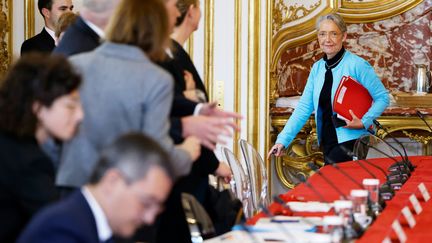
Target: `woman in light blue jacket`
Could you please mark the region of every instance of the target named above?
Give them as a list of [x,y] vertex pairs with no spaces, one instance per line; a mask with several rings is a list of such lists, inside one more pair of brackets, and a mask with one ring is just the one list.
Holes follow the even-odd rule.
[[[286,148],[290,144],[309,118],[313,111],[315,111],[315,119],[317,128],[318,140],[323,150],[325,163],[349,161],[351,158],[342,147],[352,151],[355,141],[362,135],[368,133],[367,130],[372,124],[374,119],[381,115],[389,103],[388,92],[374,71],[373,67],[366,61],[360,57],[344,49],[343,44],[347,36],[347,27],[342,17],[336,14],[329,14],[319,18],[317,22],[318,40],[320,47],[325,54],[323,58],[316,62],[313,66],[308,79],[302,96],[295,110],[282,131],[278,136],[274,146],[270,150],[268,156],[272,154],[278,156],[282,156],[282,150]],[[351,110],[352,121],[345,121],[346,125],[339,127],[335,126],[332,118],[335,114],[332,108],[332,104],[335,92],[343,76],[350,76],[363,85],[369,92],[373,99],[373,104],[364,116],[360,119]]]

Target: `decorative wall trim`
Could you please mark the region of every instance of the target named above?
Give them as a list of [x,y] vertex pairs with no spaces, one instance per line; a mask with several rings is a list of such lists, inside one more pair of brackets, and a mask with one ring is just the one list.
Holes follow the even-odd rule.
[[205,0],[204,19],[205,30],[204,37],[204,83],[207,89],[210,101],[213,100],[214,94],[213,95],[214,72],[213,56],[214,50],[214,0]]
[[[347,23],[362,23],[373,22],[390,18],[400,14],[409,10],[420,4],[424,0],[376,0],[372,2],[351,2],[347,0],[327,0],[322,10],[313,12],[314,16],[308,18],[296,25],[288,25],[279,30],[275,27],[273,30],[272,46],[271,71],[275,71],[277,62],[284,50],[300,45],[308,43],[316,38],[315,23],[318,16],[334,12],[339,12]],[[280,7],[277,9],[272,9],[273,21],[280,21]],[[282,26],[283,24],[277,23],[273,23],[273,26]],[[273,0],[273,5],[275,5],[277,0]]]
[[25,0],[24,5],[24,29],[25,39],[28,39],[34,36],[35,30],[35,9],[34,0]]
[[260,74],[260,43],[261,13],[260,8],[261,0],[257,0],[249,2],[248,11],[249,9],[248,42],[248,61],[247,96],[247,141],[255,148],[259,148],[259,144],[260,140],[259,136],[260,124],[259,114],[260,96],[259,88]]
[[13,7],[11,0],[0,0],[0,44],[1,48],[0,53],[0,77],[7,72],[12,59],[12,39],[13,27],[12,29],[13,23]]
[[[241,56],[242,50],[241,45],[242,37],[241,39],[242,33],[242,26],[241,22],[242,16],[242,11],[241,6],[242,8],[241,0],[236,0],[234,4],[234,10],[235,16],[234,23],[235,27],[234,38],[234,94],[234,112],[241,113],[241,67],[242,67],[241,63],[242,59]],[[233,150],[234,154],[239,158],[239,147],[237,142],[240,138],[240,132],[234,133]],[[237,120],[237,124],[240,128],[240,120]]]

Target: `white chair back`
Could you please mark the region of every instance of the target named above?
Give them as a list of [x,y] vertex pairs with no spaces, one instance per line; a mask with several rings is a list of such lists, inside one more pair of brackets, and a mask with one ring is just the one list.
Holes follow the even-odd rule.
[[261,207],[268,207],[270,203],[270,196],[268,190],[268,183],[267,170],[264,161],[260,155],[251,144],[244,140],[240,138],[239,142],[243,157],[246,164],[247,169],[249,178],[251,183],[252,198],[254,203],[254,209],[257,211],[261,210]]
[[251,191],[251,187],[249,178],[237,157],[226,147],[222,147],[222,154],[224,158],[228,163],[232,171],[233,177],[230,183],[231,189],[238,199],[242,202],[245,218],[249,218],[254,215],[254,210],[252,196]]

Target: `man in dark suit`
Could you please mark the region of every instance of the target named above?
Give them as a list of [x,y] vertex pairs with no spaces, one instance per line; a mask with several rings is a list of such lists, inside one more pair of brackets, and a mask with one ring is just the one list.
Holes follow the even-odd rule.
[[64,200],[45,209],[32,220],[18,240],[20,242],[86,242],[90,243],[113,242],[112,236],[130,237],[141,224],[152,224],[157,214],[162,210],[162,206],[172,186],[173,171],[168,156],[160,145],[156,142],[142,134],[135,133],[122,136],[104,150],[88,184]]
[[60,16],[65,12],[69,12],[73,10],[72,0],[38,0],[38,7],[39,11],[44,19],[45,25],[42,31],[38,34],[31,38],[24,41],[21,47],[21,55],[33,51],[47,52],[51,52],[55,47],[55,33],[54,35],[55,26]]
[[69,56],[80,53],[90,51],[99,46],[100,42],[104,37],[104,30],[108,22],[110,17],[118,4],[120,0],[107,0],[103,1],[97,0],[83,0],[83,7],[80,12],[80,15],[75,23],[70,26],[65,33],[57,47],[54,49],[54,53],[60,53]]

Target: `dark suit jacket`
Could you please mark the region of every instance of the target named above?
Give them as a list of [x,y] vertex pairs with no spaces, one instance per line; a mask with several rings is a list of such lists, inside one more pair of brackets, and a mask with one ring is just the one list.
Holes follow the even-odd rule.
[[31,38],[24,41],[21,47],[21,55],[25,54],[26,53],[34,51],[45,52],[51,52],[55,47],[55,42],[54,40],[45,29],[44,27],[43,30],[38,34]]
[[41,208],[50,202],[56,199],[56,190],[54,184],[54,170],[53,165],[49,158],[42,152],[34,138],[23,138],[19,139],[13,136],[0,133],[0,233],[0,242],[14,242],[18,235],[33,215]]
[[21,235],[17,242],[22,243],[32,242],[33,243],[46,243],[53,242],[72,243],[74,242],[99,243],[98,233],[97,231],[96,222],[90,207],[80,190],[77,190],[67,198],[42,210],[42,211],[33,218]]
[[60,42],[53,52],[56,53],[60,53],[69,56],[80,53],[90,51],[94,49],[100,45],[100,38],[97,33],[92,30],[84,21],[80,16],[77,19],[66,31]]
[[[218,160],[212,151],[202,146],[200,157],[194,162],[190,174],[180,179],[176,182],[166,203],[166,209],[161,214],[158,220],[155,236],[157,242],[191,242],[190,234],[181,202],[181,193],[186,192],[195,196],[198,200],[208,211],[212,202],[207,201],[208,175],[215,172],[219,164]],[[186,83],[184,79],[183,71],[188,69],[194,76],[194,80],[202,84],[196,83],[196,87],[207,93],[189,56],[179,44],[174,41],[173,59],[168,59],[159,65],[171,73],[175,81],[175,97],[171,112],[171,116],[187,116],[192,115],[197,104],[196,102],[188,100],[183,94]],[[176,127],[172,125],[171,130],[171,135],[175,142],[180,143],[184,139],[175,132]]]

